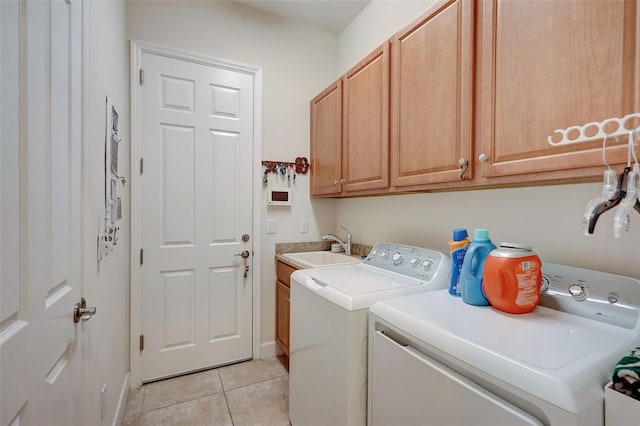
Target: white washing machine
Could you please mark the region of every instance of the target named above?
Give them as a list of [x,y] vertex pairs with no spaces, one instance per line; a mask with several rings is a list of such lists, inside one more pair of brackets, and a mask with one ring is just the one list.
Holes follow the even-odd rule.
[[450,266],[448,257],[440,252],[422,248],[388,243],[377,243],[367,258],[360,264],[300,270],[294,272],[291,277],[290,311],[289,417],[293,426],[304,425],[362,425],[366,424],[367,402],[367,329],[368,309],[373,303],[384,299],[442,289],[448,286]]
[[616,362],[640,342],[640,281],[632,278],[558,265],[544,264],[543,294],[541,304],[531,313],[519,315],[506,314],[493,308],[468,305],[444,291],[440,291],[379,302],[370,307],[370,339],[368,425],[515,425],[602,426],[604,422],[604,385],[609,381]]

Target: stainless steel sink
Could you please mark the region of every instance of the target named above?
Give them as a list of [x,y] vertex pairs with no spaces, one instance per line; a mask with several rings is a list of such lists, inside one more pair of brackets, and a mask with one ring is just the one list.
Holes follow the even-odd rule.
[[360,263],[360,261],[357,257],[348,256],[342,253],[336,253],[328,251],[314,251],[312,252],[288,253],[280,255],[284,258],[305,268],[313,268],[327,266],[343,265]]

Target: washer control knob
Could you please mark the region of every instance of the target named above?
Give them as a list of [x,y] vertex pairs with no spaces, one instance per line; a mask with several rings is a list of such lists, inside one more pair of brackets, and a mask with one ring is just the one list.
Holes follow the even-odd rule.
[[548,290],[550,286],[549,279],[547,275],[543,275],[541,283],[540,293],[546,293]]
[[423,268],[424,266],[425,271],[429,271],[432,268],[433,264],[431,261],[425,260],[422,264]]
[[381,258],[383,259],[387,259],[389,256],[390,255],[386,252],[382,252],[380,255]]
[[412,268],[414,268],[418,265],[419,261],[417,258],[412,258],[409,263]]
[[581,301],[586,299],[587,297],[587,291],[583,285],[577,284],[573,284],[568,287],[568,290],[571,296],[576,300]]
[[379,254],[380,253],[376,250],[373,250],[370,255],[373,258],[377,257]]
[[618,294],[614,292],[610,292],[607,298],[607,299],[609,303],[614,304],[618,302]]
[[392,257],[392,258],[394,265],[400,265],[403,261],[403,257],[401,253],[395,253]]

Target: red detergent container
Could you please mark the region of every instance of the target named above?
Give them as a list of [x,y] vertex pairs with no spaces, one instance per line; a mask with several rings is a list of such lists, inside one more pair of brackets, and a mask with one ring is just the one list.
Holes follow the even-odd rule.
[[487,300],[497,309],[508,313],[519,314],[532,312],[540,301],[540,290],[542,278],[541,261],[537,255],[532,251],[531,247],[513,243],[501,243],[498,248],[490,252],[486,260],[483,272],[483,280],[482,289]]

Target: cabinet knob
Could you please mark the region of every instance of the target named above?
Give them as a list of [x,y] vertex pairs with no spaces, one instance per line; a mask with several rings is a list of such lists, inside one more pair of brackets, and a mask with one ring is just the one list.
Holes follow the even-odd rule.
[[340,181],[341,185],[342,184],[346,183],[346,181],[343,177]]
[[478,160],[482,162],[486,162],[488,160],[489,156],[483,153],[479,155]]
[[340,183],[339,180],[335,179],[337,180],[334,180],[334,184],[337,185]]

